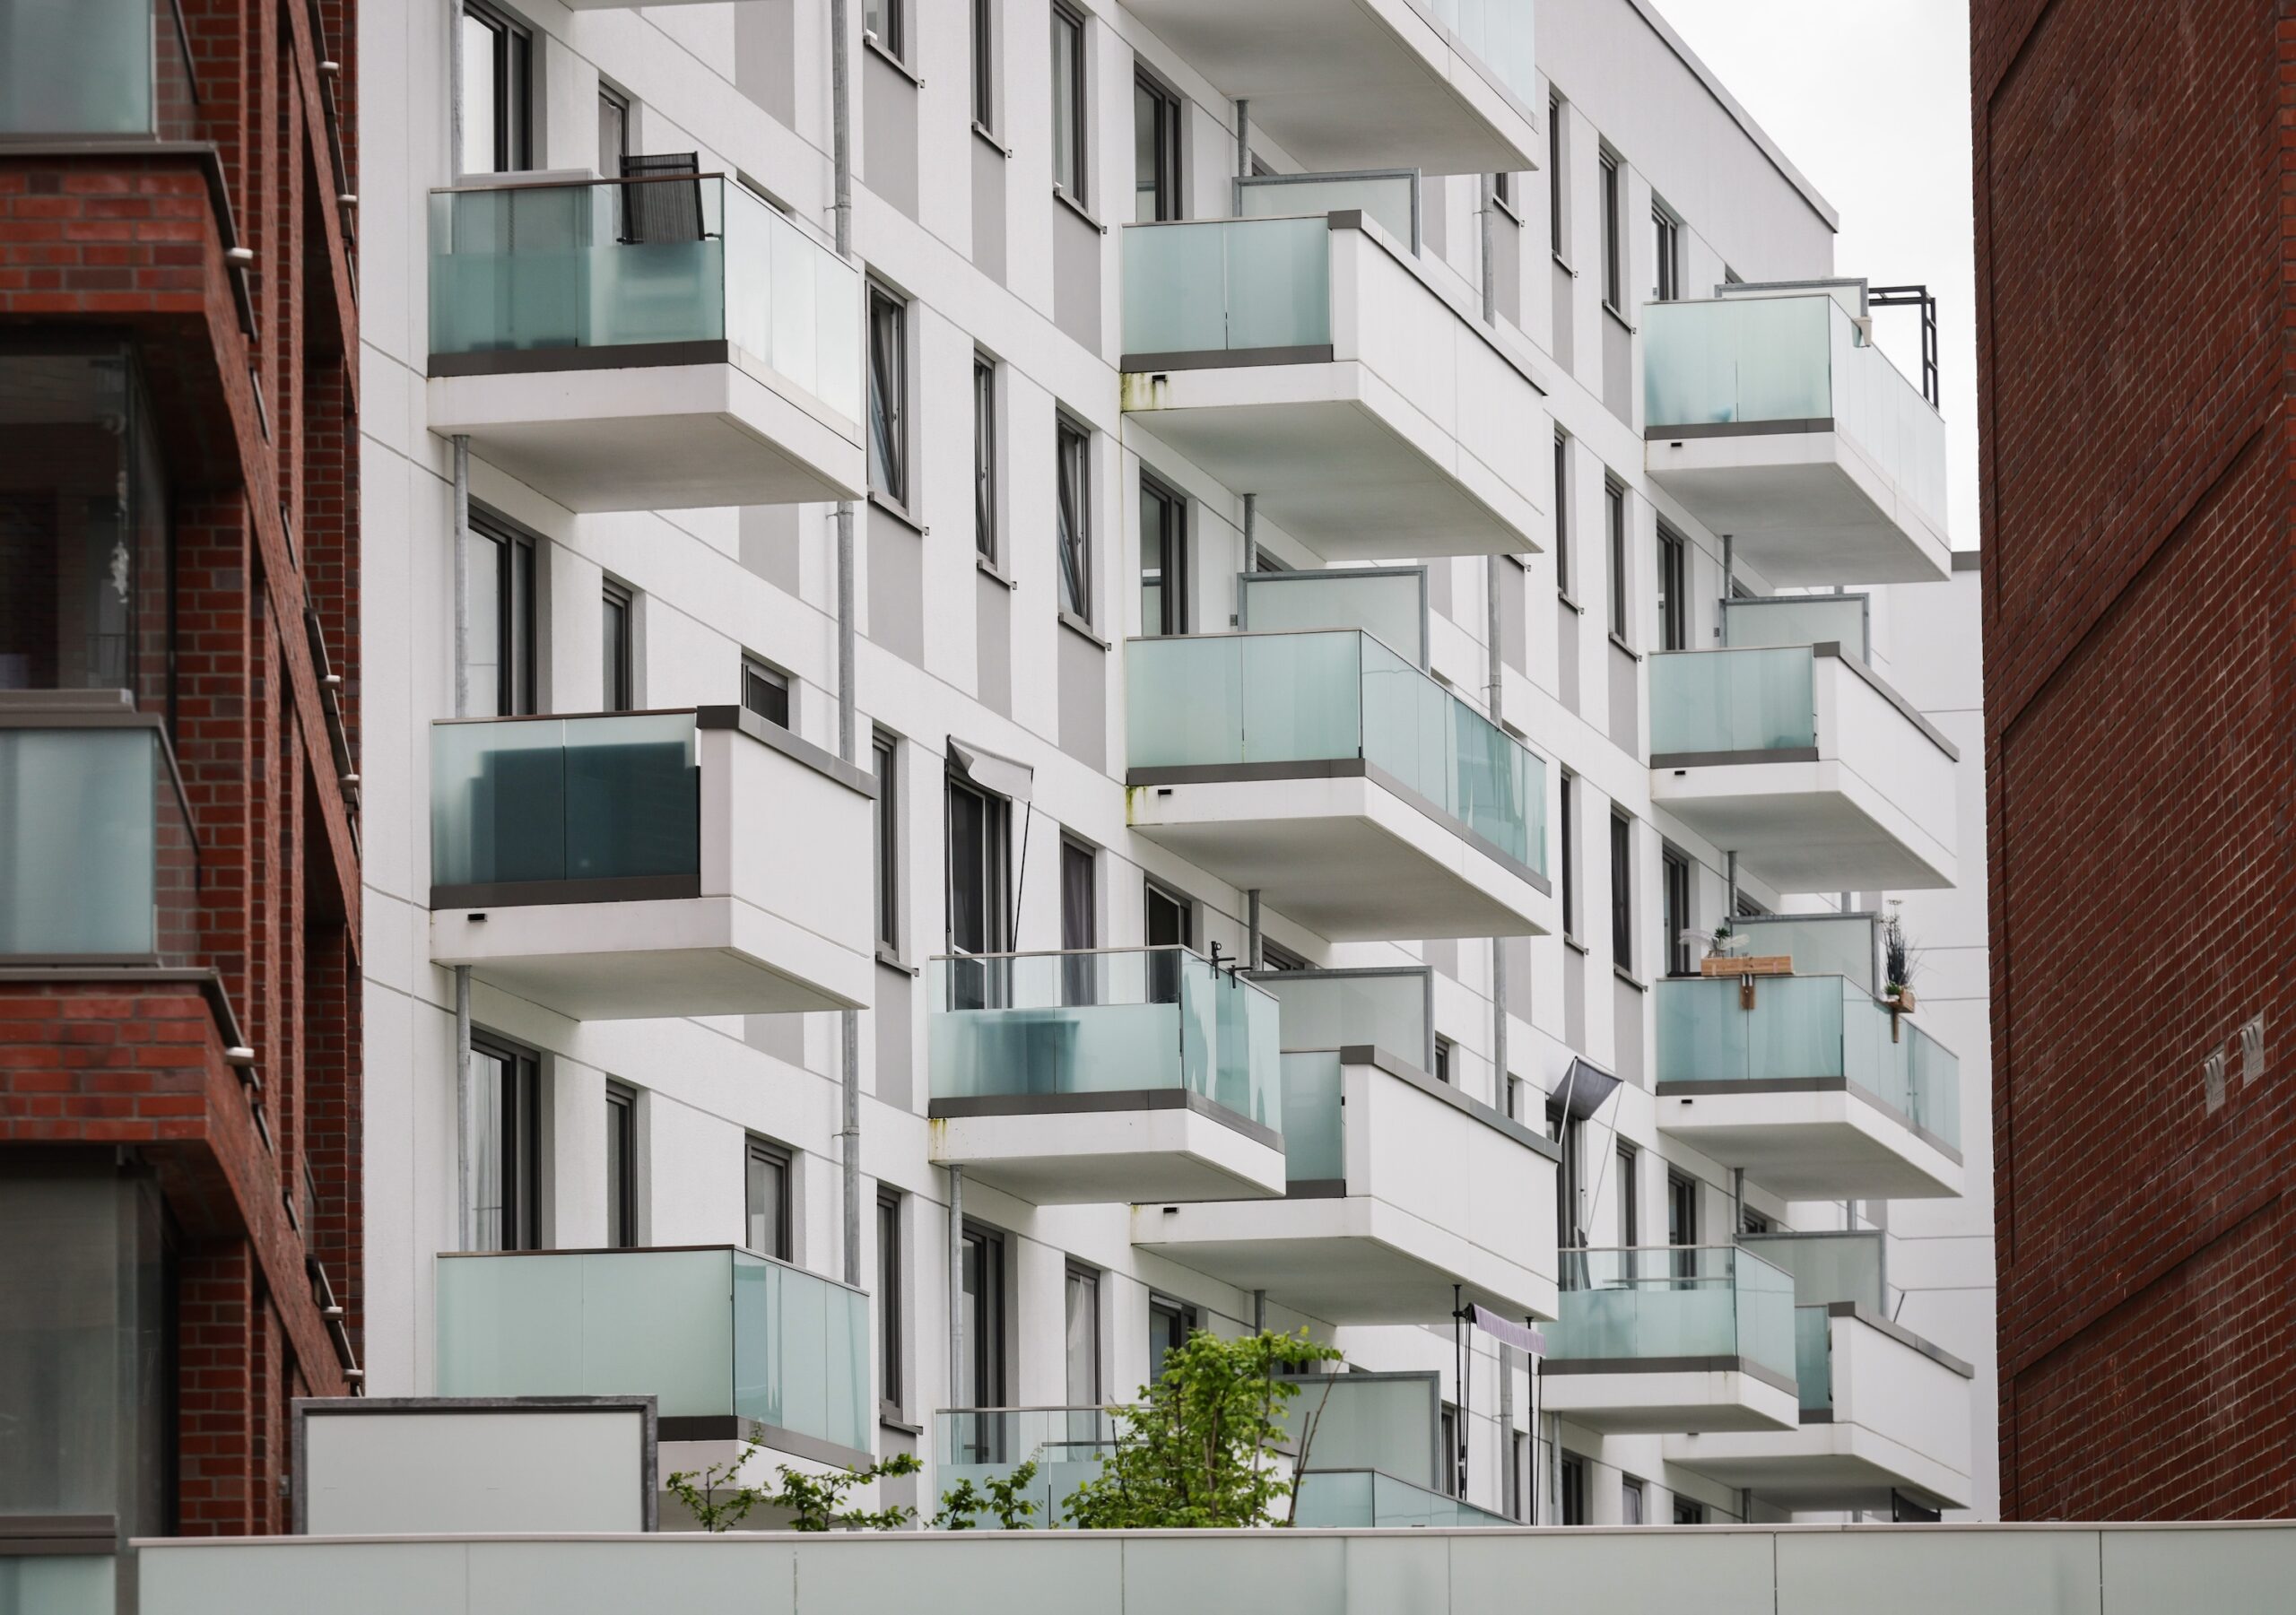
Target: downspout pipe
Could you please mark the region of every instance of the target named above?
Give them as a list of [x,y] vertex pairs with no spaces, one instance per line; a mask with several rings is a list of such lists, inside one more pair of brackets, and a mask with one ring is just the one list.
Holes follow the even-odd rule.
[[[862,1285],[860,1133],[860,1085],[858,1055],[858,1012],[848,1008],[840,1014],[842,1113],[840,1129],[844,1280],[849,1286]],[[836,597],[838,683],[838,743],[840,758],[857,766],[855,507],[850,499],[839,502],[836,513]],[[831,0],[834,196],[834,247],[840,258],[850,260],[852,249],[850,44],[848,0]]]
[[[457,1248],[467,1251],[475,1248],[475,1118],[472,1056],[471,967],[464,964],[454,968],[455,1078],[457,1128],[456,1179]],[[453,537],[453,715],[459,719],[470,716],[470,650],[472,606],[469,584],[469,439],[465,434],[452,437]],[[459,138],[460,118],[459,78],[457,74],[455,126]]]

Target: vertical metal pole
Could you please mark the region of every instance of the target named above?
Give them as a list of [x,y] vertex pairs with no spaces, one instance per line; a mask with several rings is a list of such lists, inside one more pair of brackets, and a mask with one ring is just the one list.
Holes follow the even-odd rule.
[[1737,854],[1734,849],[1726,853],[1727,892],[1726,897],[1727,907],[1725,918],[1731,924],[1734,930],[1738,913],[1738,899],[1739,895]]
[[[472,1070],[471,968],[465,964],[454,969],[455,1080],[457,1129],[457,1229],[459,1249],[475,1247],[475,1142],[474,1085]],[[458,719],[470,716],[470,676],[471,603],[469,583],[469,438],[458,433],[452,438],[453,517],[453,715]],[[456,125],[460,123],[459,74],[456,75]],[[453,35],[459,41],[459,18]]]
[[1718,644],[1726,641],[1725,625],[1726,621],[1727,603],[1733,596],[1734,582],[1734,536],[1726,533],[1722,537],[1723,551],[1721,598],[1724,603],[1718,608],[1714,633]]
[[[841,1127],[844,1277],[849,1285],[861,1285],[860,1079],[858,1066],[858,1012],[848,1008],[840,1014],[842,1108]],[[857,765],[856,666],[855,509],[851,500],[842,500],[836,511],[836,591],[839,752],[845,761]],[[839,257],[851,256],[850,71],[847,0],[831,0],[834,188],[834,241]]]
[[1239,178],[1248,178],[1251,173],[1250,160],[1250,123],[1248,97],[1236,100],[1236,174]]
[[454,1022],[457,1050],[457,1248],[467,1251],[475,1247],[474,1085],[471,1066],[471,968],[465,965],[455,967]]
[[949,1203],[948,1282],[950,1406],[961,1408],[971,1404],[970,1389],[964,1382],[963,1365],[964,1348],[962,1269],[963,1263],[963,1168],[953,1164],[947,1168],[950,1186]]
[[1265,1333],[1266,1329],[1266,1292],[1263,1288],[1253,1290],[1253,1326],[1255,1333]]
[[457,434],[452,438],[453,534],[453,716],[458,718],[469,716],[469,654],[471,629],[471,604],[468,576],[469,525],[469,440],[467,435]]
[[446,171],[449,183],[459,178],[462,173],[461,161],[465,138],[465,112],[462,91],[464,71],[463,55],[464,0],[447,0],[445,10],[448,20],[448,82],[449,108],[449,149],[447,156]]
[[1496,289],[1494,280],[1495,255],[1493,235],[1495,225],[1496,198],[1495,176],[1485,174],[1480,177],[1479,277],[1481,287],[1481,314],[1485,324],[1496,324]]
[[1744,1169],[1741,1167],[1733,1169],[1733,1223],[1730,1243],[1735,1246],[1738,1238],[1745,1230],[1744,1199]]
[[1263,968],[1262,899],[1260,888],[1253,888],[1247,890],[1248,926],[1246,966],[1248,970],[1257,971]]

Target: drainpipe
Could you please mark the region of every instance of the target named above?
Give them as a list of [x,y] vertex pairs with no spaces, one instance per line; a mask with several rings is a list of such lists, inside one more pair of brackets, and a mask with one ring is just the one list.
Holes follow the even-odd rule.
[[[848,1285],[861,1285],[860,1105],[857,1011],[848,1009],[840,1014],[842,1098],[841,1126],[844,1276]],[[855,507],[850,499],[839,501],[836,516],[836,587],[839,752],[846,761],[857,764],[855,578]],[[847,0],[831,0],[833,108],[834,242],[840,259],[851,257],[850,67]]]
[[1246,98],[1236,100],[1236,174],[1239,178],[1248,178],[1251,173],[1250,160],[1250,136],[1249,100]]
[[[1501,718],[1503,690],[1500,592],[1505,562],[1496,552],[1486,558],[1485,575],[1486,611],[1487,714],[1495,725]],[[1507,990],[1502,938],[1493,937],[1491,947],[1494,1108],[1508,1111],[1508,1023]],[[1496,204],[1494,178],[1487,173],[1480,178],[1479,243],[1482,317],[1486,325],[1496,325],[1493,232]]]
[[463,93],[463,42],[465,0],[447,0],[445,9],[448,23],[449,126],[449,148],[447,155],[446,172],[449,184],[461,177],[461,157],[465,141]]
[[1262,925],[1261,916],[1261,889],[1254,888],[1247,890],[1248,932],[1246,956],[1247,970],[1258,971],[1263,968]]
[[[475,1133],[474,1097],[472,1070],[471,968],[465,964],[454,968],[454,1017],[456,1055],[457,1143],[457,1228],[459,1250],[475,1247],[474,1162],[473,1150]],[[471,603],[468,577],[469,522],[469,438],[458,433],[452,438],[453,491],[453,715],[457,718],[469,717]],[[455,123],[458,135],[460,125],[459,74],[456,75]],[[458,42],[461,30],[453,30]]]
[[952,1164],[947,1168],[949,1178],[949,1232],[948,1258],[949,1364],[950,1407],[961,1408],[970,1405],[970,1389],[963,1382],[963,1302],[962,1281],[963,1247],[963,1168]]

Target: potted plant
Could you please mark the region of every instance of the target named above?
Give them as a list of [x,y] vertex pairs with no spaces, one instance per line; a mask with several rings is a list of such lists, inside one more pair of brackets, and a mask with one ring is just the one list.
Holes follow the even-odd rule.
[[1892,1012],[1892,1038],[1896,1038],[1896,1016],[1914,1011],[1916,1004],[1911,983],[1918,966],[1919,951],[1912,943],[1899,915],[1893,911],[1883,924],[1882,936],[1884,989],[1883,997]]

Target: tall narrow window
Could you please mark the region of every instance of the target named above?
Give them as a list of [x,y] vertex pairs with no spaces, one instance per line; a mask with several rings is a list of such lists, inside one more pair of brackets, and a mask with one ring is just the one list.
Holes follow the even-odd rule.
[[1145,944],[1150,947],[1193,947],[1192,907],[1188,900],[1151,882],[1145,890]]
[[1682,977],[1692,975],[1694,968],[1690,933],[1693,925],[1692,868],[1688,857],[1673,847],[1665,848],[1662,855],[1663,894],[1665,956],[1668,975]]
[[1587,1243],[1587,1230],[1580,1218],[1584,1131],[1582,1118],[1573,1116],[1561,1103],[1550,1103],[1547,1113],[1550,1139],[1557,1145],[1559,1159],[1555,1179],[1557,1208],[1558,1246],[1566,1249],[1582,1249]]
[[908,489],[906,304],[883,287],[872,285],[869,294],[869,478],[871,490],[898,506],[906,507]]
[[1614,312],[1622,312],[1624,239],[1622,234],[1623,178],[1619,160],[1606,151],[1600,159],[1600,176],[1602,216],[1601,267],[1603,295],[1606,305]]
[[1143,74],[1135,78],[1135,222],[1145,223],[1176,220],[1181,217],[1181,105],[1178,99],[1160,84]]
[[1560,1462],[1558,1510],[1561,1524],[1582,1525],[1589,1523],[1587,1507],[1587,1469],[1586,1461],[1578,1455],[1566,1454]]
[[1563,933],[1566,938],[1578,938],[1577,907],[1576,776],[1565,772],[1561,777],[1560,848]]
[[996,124],[995,114],[995,0],[971,0],[970,22],[971,36],[971,95],[973,121],[981,129],[994,133]]
[[1065,1398],[1070,1407],[1087,1408],[1099,1406],[1102,1399],[1100,1324],[1100,1274],[1094,1270],[1072,1264],[1066,1271],[1065,1332]]
[[897,958],[900,952],[900,920],[898,843],[900,819],[897,774],[898,742],[892,737],[880,734],[873,739],[872,761],[877,790],[874,810],[876,942]]
[[598,94],[598,148],[597,172],[604,178],[616,178],[622,177],[624,161],[630,152],[631,102],[624,94],[601,82]]
[[1631,975],[1635,973],[1632,899],[1632,821],[1625,815],[1614,812],[1610,822],[1610,853],[1612,945],[1614,966]]
[[787,1148],[753,1136],[747,1141],[745,1174],[746,1246],[752,1252],[787,1262],[793,1259],[793,1157]]
[[472,643],[468,661],[473,715],[522,716],[536,712],[535,551],[532,540],[474,508],[472,515],[473,552],[470,559]]
[[474,1036],[472,1046],[474,1108],[480,1134],[473,1152],[475,1164],[475,1244],[480,1250],[528,1250],[541,1247],[539,1058],[533,1051],[489,1037]]
[[1151,1380],[1161,1376],[1166,1354],[1181,1346],[1198,1325],[1198,1315],[1194,1307],[1152,1293],[1150,1303],[1148,1371]]
[[1434,1052],[1435,1069],[1432,1073],[1438,1081],[1450,1086],[1455,1081],[1455,1043],[1451,1038],[1439,1036],[1435,1038]]
[[465,0],[461,19],[463,140],[460,170],[471,174],[524,170],[532,168],[534,41],[528,29],[482,0]]
[[1065,838],[1062,842],[1061,884],[1062,947],[1068,951],[1088,950],[1097,947],[1096,857],[1093,847]]
[[742,672],[742,706],[784,729],[792,726],[791,683],[787,674],[753,656],[744,656]]
[[1695,1526],[1708,1524],[1707,1506],[1701,1502],[1675,1494],[1673,1505],[1673,1523],[1678,1526]]
[[1680,223],[1662,205],[1654,202],[1652,219],[1652,300],[1673,301],[1682,297],[1682,249]]
[[1439,1414],[1439,1437],[1442,1456],[1439,1483],[1444,1495],[1456,1498],[1462,1495],[1459,1441],[1459,1410],[1456,1403],[1447,1401],[1441,1403]]
[[634,605],[632,592],[625,586],[608,579],[603,589],[603,710],[625,712],[634,706],[633,625]]
[[1056,187],[1081,204],[1089,203],[1086,186],[1087,88],[1083,17],[1057,3],[1051,9],[1051,44],[1053,177]]
[[605,1090],[606,1111],[607,1246],[615,1248],[631,1248],[639,1244],[637,1164],[637,1097],[634,1090],[620,1083],[607,1083]]
[[1004,1392],[1006,1278],[1004,1241],[1000,1234],[970,1226],[963,1230],[961,1288],[963,1298],[960,1333],[962,1350],[957,1380],[977,1408],[1003,1406]]
[[1628,642],[1630,621],[1626,587],[1627,571],[1627,530],[1626,490],[1614,479],[1605,479],[1605,528],[1607,556],[1609,620],[1610,633],[1622,643]]
[[1532,1438],[1527,1432],[1509,1429],[1505,1480],[1505,1512],[1509,1518],[1527,1523],[1526,1503],[1527,1496],[1526,1481],[1533,1452]]
[[877,1238],[876,1288],[874,1308],[877,1320],[881,1404],[897,1412],[904,1406],[904,1255],[901,1234],[901,1203],[899,1194],[881,1189],[877,1201]]
[[1688,547],[1683,538],[1661,523],[1657,530],[1657,603],[1662,650],[1681,650],[1688,647]]
[[906,62],[907,0],[864,0],[864,30],[881,48],[897,60]]
[[1682,1174],[1669,1171],[1667,1184],[1668,1245],[1675,1248],[1673,1259],[1674,1276],[1680,1281],[1694,1281],[1700,1277],[1696,1247],[1700,1242],[1699,1199],[1697,1180]]
[[1186,634],[1188,630],[1187,509],[1186,501],[1144,475],[1141,479],[1140,526],[1142,634],[1151,637]]
[[1617,1189],[1616,1245],[1622,1249],[1633,1247],[1639,1244],[1639,1153],[1633,1146],[1621,1142],[1616,1151]]
[[1553,444],[1553,542],[1558,592],[1568,597],[1572,592],[1570,557],[1570,481],[1569,472],[1570,459],[1569,438],[1558,432]]
[[975,518],[976,552],[994,564],[997,554],[996,390],[996,363],[986,355],[976,353],[973,372]]
[[1743,1207],[1740,1231],[1742,1235],[1757,1236],[1768,1234],[1773,1231],[1774,1224],[1770,1217],[1750,1207]]
[[1006,802],[952,779],[947,788],[947,827],[948,938],[950,951],[976,954],[1001,951],[1007,948],[1005,864],[1008,816]]
[[1550,207],[1550,245],[1553,256],[1568,260],[1564,199],[1567,187],[1562,158],[1563,104],[1560,97],[1551,95],[1548,105],[1547,170]]
[[1645,1523],[1645,1489],[1643,1481],[1632,1476],[1622,1476],[1621,1489],[1621,1524],[1628,1525],[1639,1525]]
[[1088,625],[1092,621],[1090,528],[1090,433],[1063,417],[1057,425],[1057,541],[1060,607]]

